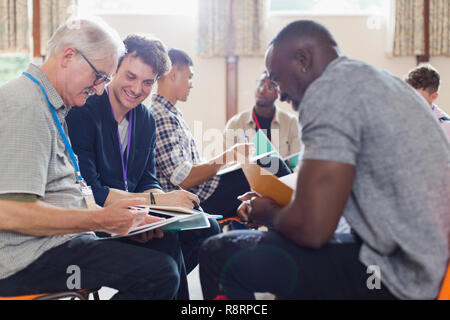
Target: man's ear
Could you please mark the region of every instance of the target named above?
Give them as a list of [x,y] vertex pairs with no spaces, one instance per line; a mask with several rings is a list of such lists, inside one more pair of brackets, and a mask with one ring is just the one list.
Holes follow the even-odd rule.
[[437,99],[439,95],[438,92],[435,92],[431,94],[431,98],[432,102],[436,100]]
[[173,82],[176,81],[177,77],[177,71],[176,66],[172,66],[170,71],[169,72],[169,73],[164,76],[167,80],[168,79]]
[[302,73],[304,73],[311,69],[312,65],[312,55],[310,51],[306,48],[299,48],[295,51],[294,58],[295,60],[298,65],[298,67]]
[[77,56],[77,51],[74,47],[70,47],[70,46],[64,49],[60,55],[60,59],[61,67],[66,68],[69,64],[71,62],[75,59],[76,54]]

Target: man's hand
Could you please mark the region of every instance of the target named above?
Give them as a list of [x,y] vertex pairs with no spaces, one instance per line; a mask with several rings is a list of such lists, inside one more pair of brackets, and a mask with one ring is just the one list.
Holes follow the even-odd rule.
[[[164,237],[163,231],[159,228],[155,228],[157,229],[150,230],[146,232],[141,233],[134,236],[128,237],[132,240],[141,243],[146,243],[155,238],[160,239]],[[144,220],[138,227],[165,220],[165,218],[156,217],[151,215],[147,215]]]
[[190,209],[194,209],[194,202],[200,204],[199,198],[194,194],[190,192],[183,190],[177,190],[172,192],[164,193],[154,193],[156,204],[157,205],[173,206],[184,207]]
[[243,222],[248,222],[247,227],[250,228],[256,228],[262,225],[271,225],[273,218],[281,208],[276,202],[269,198],[263,197],[254,192],[247,192],[247,193],[238,197],[238,201],[239,200],[244,202],[239,206],[237,213]]
[[143,198],[134,198],[132,199],[126,199],[118,201],[107,207],[98,210],[98,214],[95,215],[95,221],[98,226],[97,231],[103,231],[111,234],[126,235],[133,229],[145,222],[148,215],[146,212],[129,209],[129,207],[143,205],[146,203],[147,199]]

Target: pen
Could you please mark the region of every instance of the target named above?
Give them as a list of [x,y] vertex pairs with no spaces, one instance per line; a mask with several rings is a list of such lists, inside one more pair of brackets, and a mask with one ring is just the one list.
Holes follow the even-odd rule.
[[194,210],[203,211],[201,207],[198,205],[200,204],[198,204],[194,201],[191,202],[194,204],[194,209],[193,207]]
[[249,141],[248,136],[245,130],[244,131],[244,137],[245,143],[248,143]]

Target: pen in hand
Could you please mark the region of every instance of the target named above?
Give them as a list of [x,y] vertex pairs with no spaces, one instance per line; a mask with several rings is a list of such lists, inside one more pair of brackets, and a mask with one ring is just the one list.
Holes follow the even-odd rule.
[[194,201],[191,202],[194,204],[194,209],[193,207],[194,210],[203,211],[203,210],[199,205],[199,204]]

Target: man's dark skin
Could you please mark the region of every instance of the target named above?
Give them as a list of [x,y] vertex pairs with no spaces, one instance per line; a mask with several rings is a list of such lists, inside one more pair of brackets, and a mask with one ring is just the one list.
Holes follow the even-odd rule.
[[[238,198],[243,202],[237,211],[243,221],[249,221],[251,226],[264,225],[270,225],[299,246],[317,248],[327,243],[331,238],[341,217],[352,188],[355,171],[354,165],[322,160],[307,160],[302,160],[298,175],[297,187],[294,198],[288,206],[281,207],[269,198],[261,197],[252,191]],[[323,36],[291,36],[287,39],[283,39],[278,43],[270,45],[266,52],[265,61],[271,79],[279,85],[282,97],[291,102],[293,108],[297,110],[307,89],[312,82],[320,77],[327,65],[333,60],[339,56],[339,51],[334,40]]]

